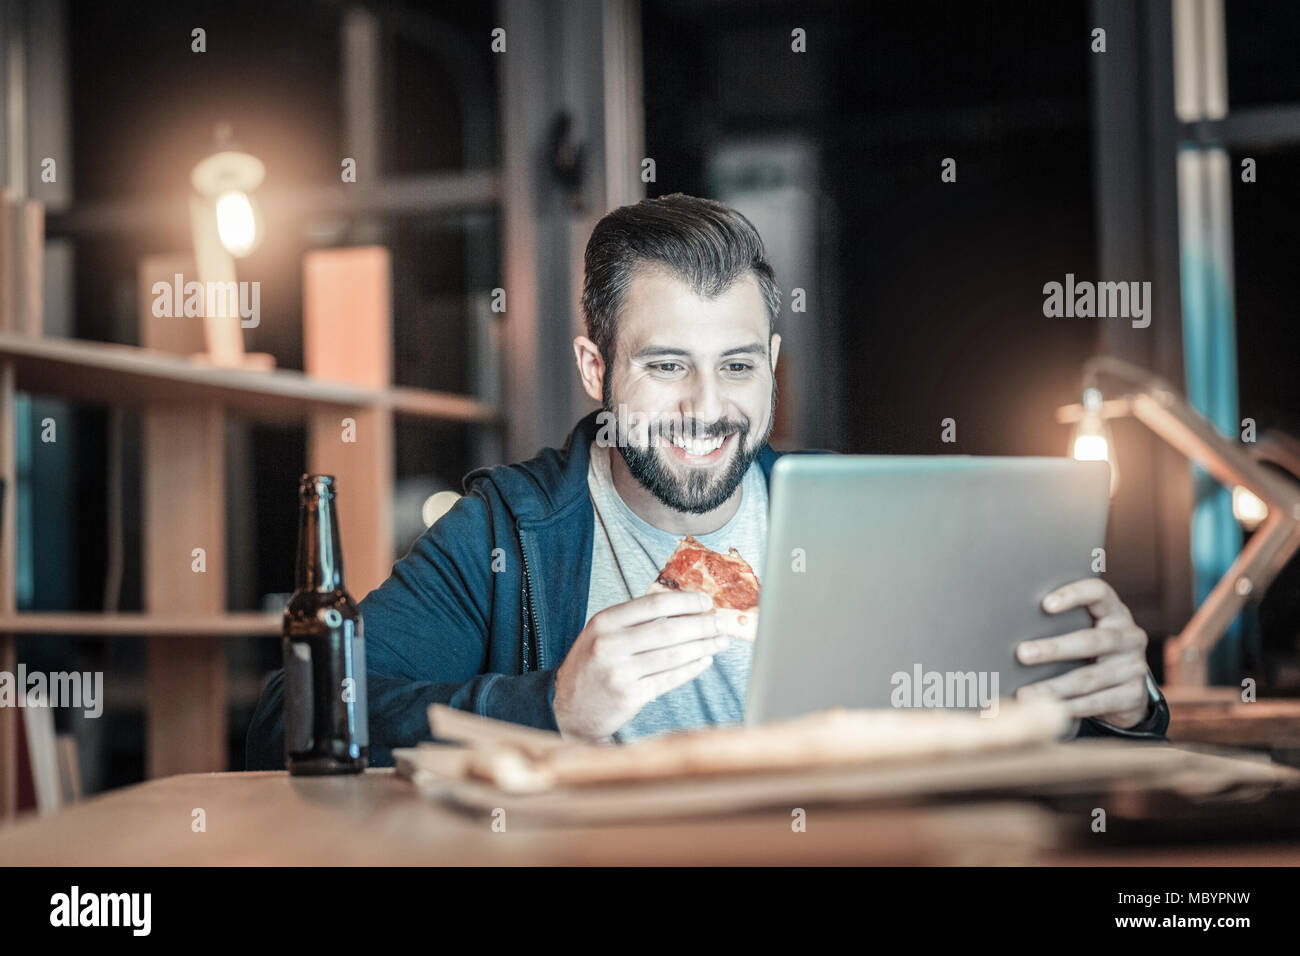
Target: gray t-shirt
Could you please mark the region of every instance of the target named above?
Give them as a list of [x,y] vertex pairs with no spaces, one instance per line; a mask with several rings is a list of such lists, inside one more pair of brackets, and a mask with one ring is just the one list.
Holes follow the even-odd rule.
[[[635,514],[619,496],[611,479],[609,455],[618,451],[592,443],[588,479],[595,515],[591,574],[586,620],[606,608],[643,595],[683,536],[657,529]],[[743,721],[753,646],[748,641],[733,638],[729,647],[714,657],[714,664],[694,680],[671,690],[645,705],[640,712],[612,736],[620,742],[672,730]],[[755,462],[743,477],[741,504],[732,519],[714,533],[694,535],[701,543],[724,554],[734,546],[762,580],[767,528],[767,488],[761,469]]]

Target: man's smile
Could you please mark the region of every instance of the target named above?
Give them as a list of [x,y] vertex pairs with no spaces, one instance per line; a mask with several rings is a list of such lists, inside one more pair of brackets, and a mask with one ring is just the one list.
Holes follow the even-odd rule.
[[736,436],[735,431],[723,437],[696,439],[688,439],[678,436],[670,440],[661,441],[661,446],[667,448],[671,458],[691,466],[705,467],[715,464],[727,455]]

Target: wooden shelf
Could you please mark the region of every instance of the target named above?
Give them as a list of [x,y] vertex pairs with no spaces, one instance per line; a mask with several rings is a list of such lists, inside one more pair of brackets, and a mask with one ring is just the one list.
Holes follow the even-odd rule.
[[322,408],[387,407],[400,414],[436,420],[492,424],[498,421],[497,409],[465,395],[403,387],[376,390],[319,379],[294,370],[259,371],[208,366],[176,355],[131,346],[66,339],[36,338],[0,332],[0,362],[14,365],[17,390],[101,404],[142,406],[210,402],[261,421],[297,421]]
[[189,616],[141,613],[49,612],[26,612],[0,618],[0,634],[37,634],[97,637],[132,636],[220,637],[275,637],[281,634],[282,615],[259,612],[237,612],[220,615]]
[[451,393],[436,392],[409,387],[393,386],[386,391],[385,403],[396,413],[429,419],[464,422],[491,423],[496,421],[496,410],[472,398]]
[[[115,712],[143,710],[147,712],[149,699],[149,686],[147,680],[117,678],[112,681],[106,681],[104,695],[104,708]],[[260,676],[236,679],[227,679],[226,702],[232,706],[246,708],[255,707],[261,696],[263,680]]]

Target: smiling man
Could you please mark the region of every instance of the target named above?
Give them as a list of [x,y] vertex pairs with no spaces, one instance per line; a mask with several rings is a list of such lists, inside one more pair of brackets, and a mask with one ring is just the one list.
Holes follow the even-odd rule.
[[[366,631],[372,765],[390,765],[392,748],[429,739],[426,710],[434,702],[583,739],[621,742],[659,732],[742,720],[753,644],[724,633],[709,599],[689,590],[645,594],[680,539],[689,534],[716,551],[735,548],[762,579],[767,526],[767,485],[778,453],[770,447],[781,337],[773,331],[782,298],[757,231],[744,216],[718,203],[677,194],[618,208],[599,221],[586,248],[583,309],[588,333],[573,342],[577,370],[586,391],[602,407],[577,424],[563,449],[545,449],[530,461],[475,470],[465,477],[465,495],[394,567],[391,577],[361,602]],[[1169,718],[1145,664],[1146,637],[1108,584],[1090,578],[1061,588],[1043,602],[1050,613],[1085,605],[1095,619],[1094,628],[1020,645],[1022,661],[1085,660],[1085,665],[1032,688],[1062,698],[1081,722],[1080,733],[1162,738]],[[264,692],[248,734],[248,769],[283,767],[282,674],[276,673]]]

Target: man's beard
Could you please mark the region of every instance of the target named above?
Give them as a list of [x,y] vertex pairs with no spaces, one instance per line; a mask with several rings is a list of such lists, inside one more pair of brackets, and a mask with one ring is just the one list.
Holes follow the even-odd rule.
[[[637,447],[620,428],[616,444],[630,472],[643,487],[669,508],[683,513],[702,514],[715,510],[730,498],[770,437],[773,428],[776,393],[773,381],[771,404],[765,430],[761,438],[749,446],[750,421],[746,419],[736,422],[724,418],[705,426],[699,426],[695,419],[686,419],[681,422],[682,435],[698,438],[723,437],[733,433],[736,452],[730,452],[730,463],[722,474],[715,476],[708,469],[688,467],[687,478],[681,479],[662,456],[669,454],[665,447],[675,433],[667,429],[657,432],[658,422],[652,423],[647,433],[649,444],[646,448]],[[602,397],[604,410],[619,421],[609,391],[607,374]],[[659,447],[652,441],[657,434],[659,438]]]

